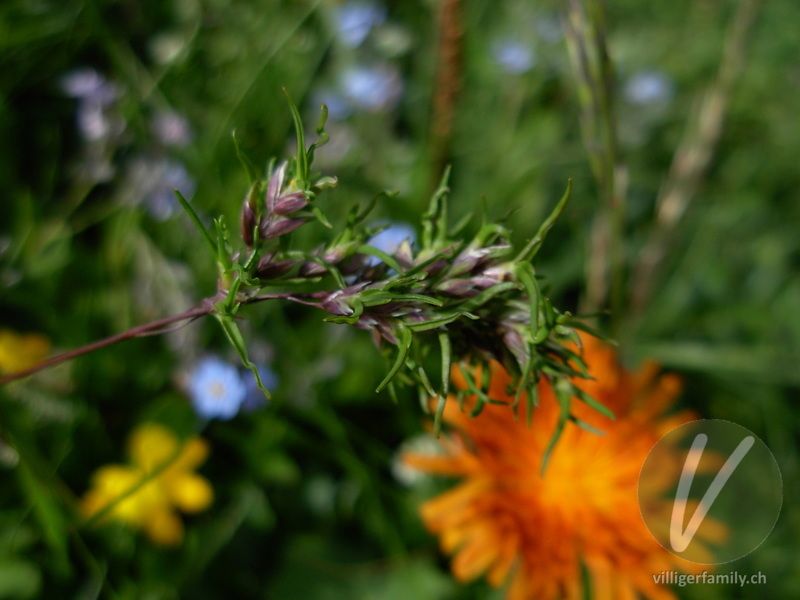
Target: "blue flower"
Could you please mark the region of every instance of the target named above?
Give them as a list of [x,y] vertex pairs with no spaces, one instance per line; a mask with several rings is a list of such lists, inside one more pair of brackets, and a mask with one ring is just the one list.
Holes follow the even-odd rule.
[[120,95],[120,90],[114,85],[93,69],[86,68],[70,72],[61,79],[61,86],[66,95],[78,100],[77,119],[78,129],[84,139],[90,142],[100,142],[110,140],[120,135],[125,128],[125,123],[121,116],[113,110],[114,104]]
[[349,2],[338,10],[336,16],[336,28],[342,42],[347,46],[354,47],[361,45],[368,35],[373,27],[384,22],[386,15],[385,8],[371,3],[359,2]]
[[659,71],[651,70],[643,70],[634,74],[625,84],[624,93],[625,98],[632,104],[643,106],[670,102],[674,94],[674,85],[671,79],[665,74]]
[[398,73],[390,68],[358,67],[345,72],[342,81],[342,85],[345,95],[356,107],[372,111],[390,108],[394,107],[402,94],[402,82]]
[[520,75],[530,70],[535,66],[537,58],[532,47],[518,40],[503,40],[492,45],[492,54],[495,62],[504,72],[514,75]]
[[210,356],[202,359],[196,364],[189,375],[188,384],[188,392],[193,406],[198,415],[207,419],[218,418],[224,420],[230,419],[238,413],[247,393],[247,388],[246,384],[237,368],[217,357]]
[[166,221],[174,215],[179,206],[174,194],[174,190],[178,189],[184,197],[190,199],[196,190],[196,183],[183,163],[169,158],[152,156],[142,156],[131,161],[128,170],[127,186],[124,191],[130,203],[135,204],[141,202],[152,217],[160,221]]
[[171,111],[163,111],[154,115],[150,124],[150,128],[155,137],[165,146],[185,147],[192,141],[193,133],[190,125],[187,119],[181,114]]
[[61,80],[61,87],[68,96],[103,107],[108,107],[116,100],[120,93],[117,87],[92,68],[82,68],[66,74]]
[[412,226],[406,223],[396,222],[391,225],[370,239],[368,244],[390,255],[395,253],[402,242],[409,240],[412,244],[416,239],[416,233]]
[[[368,240],[367,244],[390,255],[395,254],[402,243],[407,240],[412,244],[416,241],[416,233],[412,226],[406,223],[398,222],[390,224],[390,226]],[[376,256],[368,256],[366,262],[370,265],[375,266],[381,262]]]
[[172,216],[178,205],[173,190],[178,189],[184,197],[191,198],[196,190],[196,183],[182,163],[167,159],[160,163],[155,175],[159,178],[153,181],[153,188],[147,198],[148,208],[152,216],[157,219],[164,220]]

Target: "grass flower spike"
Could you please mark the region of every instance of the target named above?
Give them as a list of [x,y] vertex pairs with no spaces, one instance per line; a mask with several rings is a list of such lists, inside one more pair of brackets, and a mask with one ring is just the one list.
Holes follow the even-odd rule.
[[204,511],[213,501],[213,492],[209,481],[193,472],[207,457],[208,447],[205,441],[196,437],[182,442],[169,429],[157,424],[147,423],[140,426],[130,437],[128,448],[131,465],[108,465],[97,470],[92,479],[92,488],[85,494],[80,506],[81,511],[91,522],[97,520],[117,520],[144,531],[153,542],[162,545],[178,545],[183,539],[184,527],[175,510],[192,513]]
[[[643,596],[651,600],[675,600],[670,590],[654,584],[651,574],[670,569],[692,570],[698,567],[670,555],[647,531],[637,505],[637,483],[642,462],[663,433],[692,418],[688,412],[666,415],[681,385],[673,375],[657,377],[658,367],[649,364],[636,374],[618,368],[615,352],[595,339],[583,335],[583,356],[594,379],[576,381],[576,385],[613,410],[617,417],[616,422],[575,401],[570,419],[583,421],[582,428],[568,423],[543,475],[539,472],[554,428],[560,418],[559,399],[547,381],[540,382],[540,406],[536,409],[531,427],[506,407],[488,404],[479,418],[472,419],[452,401],[443,415],[452,432],[442,440],[446,455],[406,454],[406,463],[422,471],[462,479],[457,487],[425,503],[420,510],[427,529],[439,536],[443,551],[453,555],[452,569],[458,580],[467,581],[485,575],[492,586],[507,586],[507,600],[542,600],[579,599],[585,597],[582,569],[588,570],[591,598],[632,600]],[[507,401],[508,376],[497,363],[492,368],[489,398]],[[468,409],[475,397],[464,399]],[[598,428],[604,435],[590,431]]]
[[[175,196],[195,225],[218,272],[217,291],[183,313],[152,322],[56,356],[34,366],[0,377],[1,384],[127,339],[169,332],[201,316],[214,315],[239,358],[267,399],[271,397],[256,364],[250,358],[239,324],[244,306],[268,300],[285,300],[323,310],[327,322],[352,326],[369,332],[391,366],[375,392],[386,389],[396,400],[398,385],[415,385],[422,399],[436,395],[434,429],[438,432],[448,393],[451,365],[466,373],[497,360],[507,370],[514,393],[507,403],[514,410],[524,396],[528,418],[535,407],[538,382],[546,376],[560,392],[560,416],[545,455],[553,449],[570,414],[572,397],[613,418],[604,406],[574,386],[573,379],[587,376],[583,360],[568,347],[587,326],[551,302],[546,281],[536,272],[535,257],[571,197],[572,181],[532,238],[517,248],[508,227],[489,218],[486,206],[478,219],[463,219],[453,226],[448,218],[449,172],[447,168],[421,219],[421,232],[371,228],[366,221],[378,198],[365,207],[352,206],[344,223],[321,244],[304,250],[292,241],[292,232],[311,222],[335,230],[319,204],[322,193],[338,183],[335,177],[317,175],[311,168],[316,150],[330,139],[325,129],[328,113],[323,105],[316,130],[317,140],[307,145],[299,110],[286,94],[295,127],[297,154],[289,160],[270,164],[262,178],[233,142],[250,181],[239,215],[239,241],[220,215],[209,229],[192,206],[177,189]],[[205,361],[190,378],[189,392],[197,412],[203,417],[227,419],[237,414],[245,395],[244,384],[233,368]],[[465,375],[466,388],[458,397],[473,393],[478,399],[470,414],[475,417],[489,400],[485,381]]]

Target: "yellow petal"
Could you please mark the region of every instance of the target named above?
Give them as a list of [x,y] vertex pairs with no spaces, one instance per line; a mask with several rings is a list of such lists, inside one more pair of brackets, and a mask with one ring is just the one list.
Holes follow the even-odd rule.
[[120,465],[108,465],[97,470],[92,479],[92,488],[86,495],[82,504],[82,512],[88,516],[98,513],[113,503],[108,516],[134,524],[140,523],[143,509],[141,489],[137,489],[144,475],[140,471]]
[[139,426],[131,435],[129,441],[129,453],[133,462],[148,472],[162,466],[166,463],[177,458],[179,447],[179,442],[176,436],[168,429],[160,424],[152,423],[146,423]]
[[178,545],[182,541],[184,528],[181,521],[174,512],[163,507],[162,509],[150,511],[144,524],[144,529],[149,538],[154,542],[160,545],[169,546],[173,546]]
[[172,478],[167,482],[170,498],[175,505],[181,510],[188,513],[198,512],[206,509],[212,503],[214,495],[213,490],[210,484],[206,479],[199,475],[191,473],[181,473],[180,475]]
[[0,335],[0,372],[9,373],[23,370],[40,362],[46,358],[50,351],[50,342],[44,335],[36,334],[20,335],[10,330],[1,330]]
[[111,492],[115,490],[120,493],[135,483],[138,479],[139,475],[137,471],[129,467],[121,465],[107,465],[96,470],[92,478],[92,486]]
[[78,508],[80,514],[87,518],[91,517],[102,509],[108,502],[107,497],[95,490],[88,490],[80,501]]
[[206,441],[198,437],[194,437],[186,441],[174,466],[175,470],[190,470],[194,469],[203,463],[206,459],[209,453],[209,448]]

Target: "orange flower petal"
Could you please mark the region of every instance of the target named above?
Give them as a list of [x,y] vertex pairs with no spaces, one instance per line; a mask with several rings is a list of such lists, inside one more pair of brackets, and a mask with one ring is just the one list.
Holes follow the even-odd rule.
[[[599,600],[634,600],[639,592],[654,600],[675,600],[671,591],[652,582],[652,573],[686,566],[660,546],[649,532],[640,518],[637,488],[641,466],[652,447],[666,431],[694,417],[689,411],[665,416],[681,387],[678,377],[660,375],[658,366],[646,363],[637,374],[620,369],[613,349],[590,337],[582,335],[584,359],[594,380],[575,382],[617,414],[617,421],[611,421],[576,399],[572,403],[574,414],[606,431],[602,437],[568,424],[543,478],[540,474],[541,460],[559,413],[558,402],[545,380],[539,385],[540,406],[535,410],[531,427],[527,426],[522,409],[516,414],[506,406],[486,405],[479,417],[471,418],[454,403],[449,401],[443,417],[452,430],[442,439],[443,456],[406,455],[405,462],[425,472],[462,478],[456,487],[421,505],[421,517],[430,531],[440,537],[442,549],[453,556],[452,571],[460,581],[484,575],[494,587],[507,583],[507,600],[558,600],[583,598],[582,563],[588,568],[593,596]],[[509,376],[497,365],[492,366],[490,397],[508,403],[513,399],[507,392]],[[644,483],[649,502],[660,502],[659,495],[679,474],[667,469],[664,475]],[[464,404],[467,411],[476,399],[466,397]],[[456,370],[453,378],[458,386],[461,377]]]

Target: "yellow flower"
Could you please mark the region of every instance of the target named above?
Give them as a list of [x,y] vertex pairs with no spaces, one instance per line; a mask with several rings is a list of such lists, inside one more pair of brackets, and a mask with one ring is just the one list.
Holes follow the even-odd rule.
[[0,330],[0,374],[12,373],[20,371],[32,366],[44,360],[50,352],[50,342],[46,337],[40,334],[19,334],[10,330]]
[[[406,463],[423,471],[462,479],[456,487],[422,505],[421,514],[428,529],[439,536],[443,551],[453,555],[451,569],[458,580],[467,581],[484,575],[494,587],[507,586],[507,600],[543,600],[580,599],[584,597],[583,567],[588,571],[591,597],[600,600],[633,600],[641,595],[652,600],[674,600],[674,594],[653,582],[652,574],[677,567],[687,571],[697,571],[700,566],[678,559],[661,547],[649,533],[641,517],[637,496],[638,473],[649,451],[665,432],[693,418],[688,412],[665,416],[681,386],[675,375],[658,376],[657,366],[648,364],[636,375],[621,369],[611,348],[585,335],[583,356],[595,380],[574,382],[617,414],[614,422],[574,399],[572,415],[606,432],[599,436],[569,422],[551,457],[543,478],[540,474],[541,463],[560,410],[552,389],[544,381],[540,387],[540,402],[529,428],[522,406],[517,416],[506,406],[486,405],[479,417],[471,418],[451,400],[443,415],[452,432],[440,440],[447,454],[438,456],[406,454]],[[509,402],[509,377],[499,365],[493,365],[489,397]]]
[[135,430],[129,439],[128,450],[132,465],[108,465],[97,470],[92,479],[92,486],[82,500],[80,508],[82,514],[89,519],[104,510],[103,518],[115,519],[141,529],[156,543],[164,545],[177,545],[183,539],[183,525],[174,509],[190,514],[206,509],[213,500],[213,490],[207,480],[193,472],[208,456],[208,445],[198,436],[182,443],[170,430],[158,424],[146,423]]

